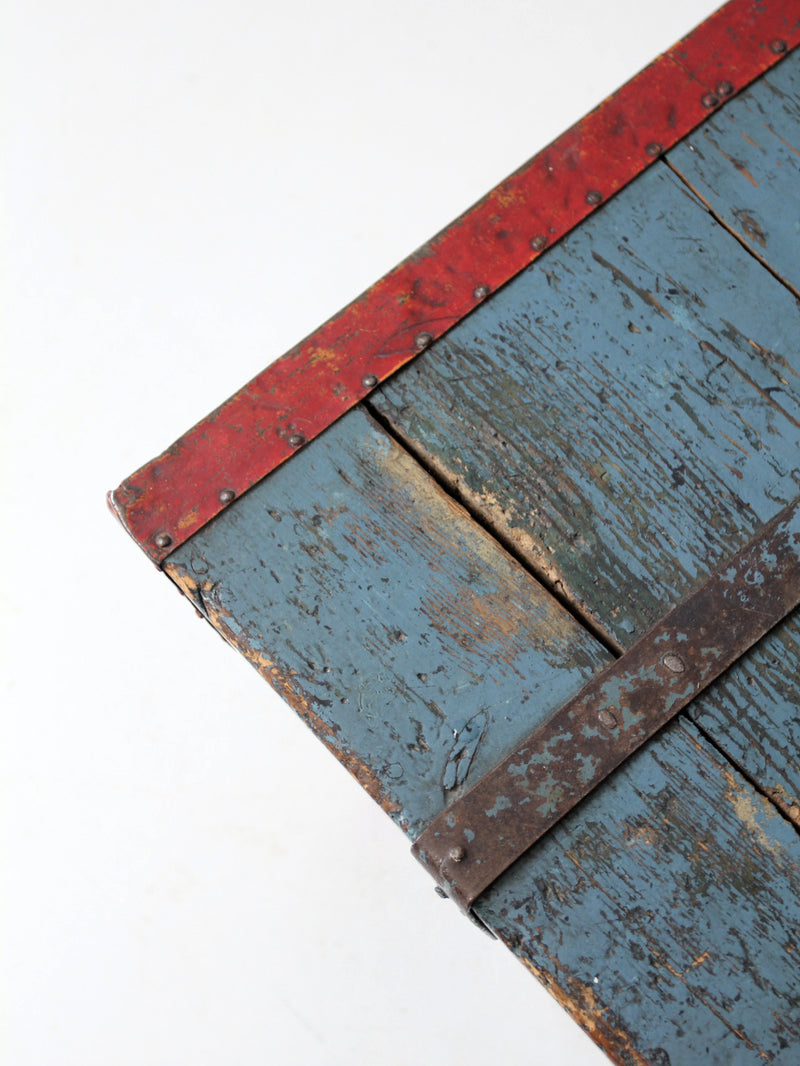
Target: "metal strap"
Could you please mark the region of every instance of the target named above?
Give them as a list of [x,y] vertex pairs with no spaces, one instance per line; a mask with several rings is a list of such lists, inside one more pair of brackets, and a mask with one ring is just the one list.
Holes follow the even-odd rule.
[[434,821],[415,842],[412,851],[452,899],[466,912],[480,895],[529,848],[624,761],[800,603],[800,496],[764,527],[753,540],[618,659],[589,682],[584,689]]

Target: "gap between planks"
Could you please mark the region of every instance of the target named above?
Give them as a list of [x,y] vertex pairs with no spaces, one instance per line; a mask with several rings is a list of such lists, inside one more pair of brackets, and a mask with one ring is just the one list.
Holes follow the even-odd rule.
[[[495,528],[487,517],[463,494],[431,464],[422,449],[416,447],[415,442],[399,432],[369,401],[364,400],[363,405],[375,421],[393,442],[407,453],[447,496],[455,500],[467,513],[470,519],[502,547],[524,571],[531,575],[559,604],[612,655],[618,660],[626,650],[590,616],[587,609],[559,582],[554,582],[544,570],[536,567],[520,553],[512,541]],[[687,719],[701,733],[705,740],[732,769],[745,781],[800,835],[800,822],[792,816],[788,807],[773,796],[736,760],[717,742],[715,737],[688,715],[690,705],[676,717]]]
[[663,157],[658,161],[663,163],[692,194],[699,202],[713,219],[718,224],[754,259],[780,284],[800,302],[800,291],[796,288],[786,279],[765,259],[754,250],[721,215],[717,213],[709,202],[697,188],[696,189],[686,175],[673,164],[669,159]]
[[522,555],[511,539],[493,527],[490,521],[453,482],[446,478],[436,469],[422,449],[417,447],[414,441],[394,428],[389,421],[368,399],[364,404],[370,415],[387,435],[399,446],[407,452],[444,493],[457,502],[468,514],[472,521],[482,529],[508,553],[520,567],[528,573],[587,631],[615,658],[619,658],[626,650],[590,614],[576,596],[571,595],[568,589],[559,582],[554,582],[544,570]]
[[686,709],[680,713],[678,717],[686,717],[702,736],[705,740],[765,801],[769,803],[788,824],[800,835],[800,814],[794,816],[790,805],[784,803],[761,785],[742,765],[718,744],[713,735],[706,730],[697,720],[687,715],[692,705],[691,702]]

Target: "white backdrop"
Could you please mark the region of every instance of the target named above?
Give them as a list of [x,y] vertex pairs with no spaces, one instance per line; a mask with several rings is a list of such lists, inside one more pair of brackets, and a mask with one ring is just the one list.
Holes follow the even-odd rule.
[[517,962],[439,899],[397,830],[250,668],[222,643],[136,549],[105,510],[104,493],[450,220],[712,10],[707,2],[472,0],[298,2],[189,0],[9,0],[4,9],[3,229],[3,689],[2,1011],[5,1060],[18,1066],[159,1066],[280,1063],[285,1066],[530,1063],[598,1064],[607,1060]]

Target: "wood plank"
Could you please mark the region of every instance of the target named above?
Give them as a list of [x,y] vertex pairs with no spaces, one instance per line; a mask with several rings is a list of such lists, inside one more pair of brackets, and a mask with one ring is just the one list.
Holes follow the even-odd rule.
[[743,243],[788,283],[800,296],[800,208],[797,191],[800,186],[800,51],[795,51],[764,77],[713,116],[667,155],[667,160],[721,220],[736,233]]
[[479,527],[361,410],[356,409],[202,530],[168,559],[167,572],[223,635],[253,663],[412,838],[476,777],[490,768],[582,685],[611,655]]
[[686,713],[706,732],[716,738],[725,738],[725,749],[736,756],[738,763],[747,773],[796,825],[800,826],[800,665],[800,609],[763,639],[705,693],[688,707]]
[[[724,232],[662,165],[623,214],[624,195],[598,213],[597,223],[546,254],[520,293],[500,292],[384,392],[379,410],[451,487],[479,510],[532,566],[593,609],[596,620],[624,647],[797,492],[798,388],[797,308],[791,296]],[[171,557],[170,573],[217,628],[272,682],[410,837],[577,688],[609,656],[367,416],[357,410],[239,501]],[[800,867],[798,834],[687,721],[661,734],[509,872],[479,903],[480,913],[618,1062],[670,1064],[769,1062],[794,1066],[800,1034],[797,999]],[[798,703],[773,659],[797,654],[796,619],[772,634],[697,708],[697,722],[742,763],[754,758],[786,809],[792,794],[791,751],[779,732]],[[772,703],[764,735],[756,718],[738,721],[748,688],[764,687]],[[657,213],[645,210],[655,189]]]
[[477,904],[478,912],[617,1063],[665,1066],[726,1066],[770,1063],[774,1066],[795,1066],[800,1045],[800,910],[800,839],[791,825],[738,775],[689,723],[679,719],[631,760],[499,881]]
[[[699,584],[799,491],[800,315],[796,299],[707,214],[666,166],[649,172],[422,356],[376,394],[373,403],[394,431],[537,572],[558,587],[624,648]],[[704,722],[737,764],[755,769],[762,759],[734,722],[742,701],[730,696],[728,715],[705,716]],[[769,787],[797,795],[792,755],[776,734]],[[795,664],[787,682],[796,691],[798,668]],[[777,708],[793,698],[775,695]],[[754,719],[748,733],[763,729]]]
[[799,43],[800,23],[790,27],[786,12],[795,0],[772,0],[766,5],[748,0],[729,0],[728,4],[600,104],[339,313],[251,381],[149,463],[127,478],[108,499],[128,531],[156,563],[221,510],[220,492],[241,494],[291,456],[297,444],[312,438],[367,394],[374,376],[383,379],[413,358],[420,347],[443,333],[530,262],[547,242],[555,241],[576,226],[599,204],[647,168],[662,149],[673,145],[708,114],[702,98],[722,78],[733,78],[741,86],[778,61],[778,56],[763,44],[779,26],[785,46]]
[[[229,509],[171,557],[169,573],[222,634],[250,659],[402,827],[412,836],[477,774],[608,659],[607,653],[428,478],[420,468],[361,411],[355,411]],[[686,726],[663,733],[507,874],[480,904],[480,913],[619,1062],[695,1063],[699,1037],[711,1044],[710,1063],[763,1061],[751,1049],[770,1050],[796,1033],[785,1013],[786,986],[797,981],[797,956],[785,950],[797,920],[798,839],[787,823],[760,809],[758,797],[716,753]],[[748,950],[730,931],[732,913],[740,930],[758,929],[759,942]],[[772,894],[750,883],[757,870],[762,880],[786,877]],[[746,949],[755,955],[738,979],[737,996],[729,988]],[[743,1034],[745,1053],[737,1052],[732,1027]],[[649,1058],[634,1048],[658,1048]]]
[[794,299],[717,225],[665,168],[650,171],[375,394],[372,403],[398,432],[541,570],[572,593],[623,646],[701,579],[726,552],[733,552],[798,491],[798,426],[752,385],[763,353],[776,353],[761,366],[779,363],[786,382],[781,400],[800,416],[800,312]]

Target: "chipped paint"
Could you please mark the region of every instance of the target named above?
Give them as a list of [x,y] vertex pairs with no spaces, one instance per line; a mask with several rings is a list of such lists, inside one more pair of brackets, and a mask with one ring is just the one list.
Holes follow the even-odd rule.
[[[462,909],[469,911],[477,898],[514,862],[692,699],[726,670],[800,602],[800,496],[739,552],[620,658],[595,677],[542,726],[427,827],[412,849],[428,870]],[[463,846],[465,828],[476,835],[464,857],[453,862],[453,850]],[[669,648],[681,648],[680,656],[669,652]]]
[[778,842],[769,835],[763,824],[770,819],[776,817],[772,804],[764,797],[756,798],[740,789],[739,782],[735,782],[731,775],[729,779],[731,787],[731,801],[736,815],[741,821],[746,831],[753,835],[761,846],[775,855],[780,855],[782,850]]
[[[797,1013],[797,900],[800,896],[800,837],[780,816],[764,822],[770,848],[742,829],[725,771],[737,778],[740,791],[759,803],[757,794],[689,723],[679,718],[602,785],[582,806],[509,870],[475,905],[478,915],[566,1006],[586,1006],[583,988],[598,998],[589,1002],[589,1017],[575,1015],[596,1040],[591,1024],[599,1013],[650,1064],[714,1063],[776,1061],[800,1039],[800,1018]],[[658,826],[657,846],[631,844],[641,827]],[[616,1063],[629,1064],[625,1043],[605,1048]],[[670,826],[659,824],[661,811],[669,811]]]
[[[713,791],[714,773],[690,759],[688,777],[670,786],[629,771],[631,763],[535,849],[535,861],[518,865],[510,896],[517,902],[519,940],[503,937],[511,949],[547,957],[546,938],[558,945],[546,964],[525,960],[529,969],[550,986],[593,1038],[620,1062],[662,1066],[679,1061],[694,1061],[699,1046],[691,1028],[701,1018],[700,1037],[714,1041],[726,1062],[742,1042],[768,1062],[793,1038],[791,1013],[783,1009],[797,982],[779,984],[780,962],[762,946],[783,937],[779,953],[796,960],[791,904],[800,894],[789,864],[797,865],[794,831],[733,773],[724,804]],[[603,579],[607,547],[594,543],[608,528],[613,536],[651,544],[654,557],[665,561],[665,573],[652,582],[638,556],[632,582],[614,584],[616,600],[604,616],[625,645],[636,628],[646,628],[647,605],[626,603],[620,589],[633,598],[637,580],[655,600],[699,580],[737,529],[743,538],[797,490],[798,471],[792,469],[792,439],[782,454],[770,439],[785,434],[785,422],[753,419],[751,388],[774,410],[787,412],[797,374],[776,342],[747,336],[726,320],[722,331],[708,318],[719,337],[717,347],[701,335],[691,305],[707,307],[707,291],[664,272],[660,281],[628,284],[604,267],[626,312],[625,334],[643,337],[649,328],[645,314],[680,327],[696,340],[704,356],[696,383],[667,335],[657,335],[670,357],[664,387],[673,390],[672,403],[691,420],[700,437],[724,441],[729,482],[722,488],[698,475],[698,459],[713,468],[712,448],[688,456],[683,446],[692,436],[670,438],[669,424],[676,415],[668,410],[663,423],[636,408],[637,383],[602,352],[603,343],[583,348],[594,353],[585,394],[574,388],[573,367],[557,353],[547,315],[527,325],[532,344],[541,345],[547,359],[533,371],[554,388],[535,411],[557,406],[556,394],[576,394],[589,455],[580,455],[575,424],[564,433],[563,465],[553,470],[550,490],[536,476],[528,502],[524,498],[525,478],[516,476],[507,456],[528,446],[518,439],[518,425],[529,412],[512,408],[509,432],[496,432],[491,445],[519,495],[506,514],[515,516],[508,542],[514,555],[536,555],[538,568],[580,611],[590,611],[570,576],[570,559],[582,552],[593,562],[589,580]],[[415,802],[395,787],[433,752],[422,776],[433,791],[458,792],[470,776],[485,769],[484,746],[491,751],[504,718],[519,711],[505,686],[510,675],[526,700],[538,698],[529,664],[517,653],[500,660],[502,678],[482,675],[494,645],[506,647],[516,630],[495,600],[489,605],[472,591],[484,568],[499,567],[498,554],[482,548],[471,558],[459,542],[455,554],[462,567],[463,596],[430,595],[420,612],[431,625],[417,647],[418,632],[403,621],[408,604],[401,581],[394,586],[398,602],[372,598],[368,582],[388,580],[389,564],[407,549],[397,523],[383,542],[376,521],[369,527],[340,503],[326,508],[317,501],[274,510],[273,520],[294,529],[279,550],[293,554],[298,587],[289,591],[290,610],[278,620],[269,610],[251,617],[238,637],[220,601],[228,594],[214,563],[193,548],[188,568],[197,580],[184,582],[184,590],[220,631],[240,649],[289,700],[371,794],[408,829],[405,804]],[[327,708],[336,687],[320,675],[329,669],[317,643],[330,638],[332,616],[305,624],[321,607],[307,591],[316,581],[356,613],[373,619],[364,639],[364,658],[347,663],[355,675],[349,680],[358,710]],[[775,764],[792,760],[791,747],[778,729],[778,748],[769,749],[762,736],[744,737],[743,747],[769,762],[752,774],[787,817],[800,827],[797,790],[775,776]],[[638,446],[637,435],[654,458],[655,490],[651,500],[624,500],[634,519],[622,530],[610,512],[631,481],[629,454]],[[569,466],[584,466],[593,489],[601,485],[612,489],[598,524],[570,522],[588,498],[570,477]],[[449,609],[455,614],[459,668],[449,674],[452,685],[441,685],[438,639],[448,632],[436,616]],[[728,695],[728,713],[739,725],[756,703],[762,712],[765,670],[758,666],[736,683],[745,686],[744,710]],[[497,494],[473,488],[466,449],[460,457],[457,478],[484,516],[491,495],[496,527],[508,519]],[[406,689],[386,664],[411,647],[425,659]],[[325,581],[329,555],[352,550],[355,563],[338,589]],[[579,869],[577,881],[540,871],[560,845]],[[443,581],[453,577],[439,561],[420,551],[413,579]],[[348,738],[368,719],[379,742],[376,749],[343,750],[338,738]],[[619,452],[599,437],[594,418],[603,407],[622,434]],[[364,451],[361,473],[367,488],[389,446]],[[635,765],[674,758],[675,745],[652,742]],[[521,524],[532,509],[549,529],[550,542],[544,545]],[[563,791],[553,774],[545,776],[550,799],[538,806],[541,812],[557,811]],[[659,369],[646,364],[645,390],[660,403]],[[647,1047],[651,1026],[659,1025],[689,1057],[674,1056],[673,1044],[659,1034],[657,1047]],[[542,261],[551,284],[568,293],[575,280],[566,272],[559,276]],[[563,619],[542,607],[530,611],[533,628]],[[424,715],[404,734],[404,714],[391,714],[402,706],[413,719],[419,699],[425,702]],[[708,248],[684,233],[680,239],[692,244],[701,268],[708,269]],[[714,408],[724,408],[735,428],[715,434]],[[663,515],[669,507],[686,527],[688,546]],[[785,336],[791,336],[793,321],[784,308],[770,317],[770,325],[785,321]],[[392,493],[407,480],[410,467],[397,467],[394,479],[387,477]],[[459,509],[438,517],[456,527],[469,522]],[[622,830],[613,825],[614,792],[623,806]],[[738,284],[752,305],[760,304],[759,288]],[[539,752],[514,767],[524,776],[529,765],[542,765]],[[619,685],[606,695],[625,700],[635,689]],[[736,395],[729,382],[738,373],[749,385]],[[286,590],[288,571],[277,568],[270,576]],[[708,726],[709,712],[698,703],[690,711]],[[351,394],[339,379],[334,393],[343,404]],[[431,538],[431,555],[447,550],[446,540]],[[696,406],[706,377],[708,411]],[[333,347],[313,364],[334,365]],[[274,659],[261,649],[282,643],[283,651]],[[629,806],[641,802],[638,821],[628,819]],[[468,850],[477,838],[470,828],[462,830]],[[402,617],[402,627],[380,607],[388,605]],[[506,397],[517,397],[516,382],[500,389]],[[761,233],[771,246],[774,231],[764,223]],[[622,726],[630,729],[634,719],[622,709]],[[369,657],[380,661],[373,675],[367,676]],[[482,365],[471,369],[473,378],[488,377]],[[740,355],[744,345],[754,354],[750,365]],[[597,728],[583,728],[585,739],[598,738]],[[641,359],[625,349],[619,363]],[[422,249],[416,261],[436,253],[430,245]],[[568,741],[560,734],[545,755]],[[686,504],[693,496],[701,510],[696,515]],[[684,837],[678,860],[669,851]],[[415,304],[412,294],[400,294],[398,302]],[[622,273],[629,282],[637,276],[628,265]],[[596,604],[595,589],[589,586],[586,601]],[[731,671],[714,691],[730,686]],[[674,640],[689,644],[687,633],[676,633]],[[798,707],[787,685],[787,706]],[[759,727],[757,715],[751,714],[748,728]],[[727,842],[719,823],[730,822]],[[258,564],[265,569],[269,556],[265,551]],[[538,906],[550,907],[545,923]],[[748,184],[763,189],[762,176]],[[781,649],[767,638],[760,646]],[[231,537],[221,554],[238,543]],[[686,492],[676,504],[674,489]],[[578,948],[569,947],[571,931]],[[614,393],[614,377],[623,386]],[[425,539],[421,526],[413,536]],[[525,795],[519,807],[532,805]],[[660,470],[661,455],[670,461]],[[517,870],[527,870],[527,884]],[[564,905],[557,915],[555,899]]]
[[484,709],[470,718],[461,728],[455,731],[454,743],[447,759],[442,777],[442,786],[444,790],[449,791],[461,786],[466,780],[478,749],[489,725],[489,715]]
[[[610,659],[607,652],[457,504],[364,411],[357,409],[222,515],[171,556],[166,569],[212,605],[214,624],[279,688],[343,761],[354,759],[358,779],[369,766],[379,781],[383,806],[390,800],[411,837],[522,739],[532,723],[541,722]],[[449,612],[458,620],[448,627]]]
[[[633,1044],[630,1036],[621,1025],[614,1024],[614,1015],[593,987],[563,973],[555,981],[548,970],[538,966],[529,958],[522,956],[521,961],[528,971],[538,980],[584,1031],[600,1047],[616,1062],[631,1066],[653,1066],[656,1061],[651,1054],[645,1055]],[[515,945],[506,942],[506,946],[514,950]],[[557,966],[557,960],[553,957],[552,962]]]
[[800,59],[796,52],[702,126],[688,141],[673,148],[666,159],[690,189],[705,202],[710,212],[791,288],[796,295],[800,295],[800,258],[797,254],[797,211],[793,205],[800,180]]
[[[792,473],[800,445],[800,364],[796,341],[800,327],[797,301],[710,217],[666,167],[648,172],[597,216],[544,255],[538,267],[520,275],[465,322],[370,398],[370,404],[451,490],[490,522],[492,530],[599,632],[623,649],[693,587],[730,551],[741,545],[799,489]],[[670,320],[615,279],[592,255],[614,264],[671,312]],[[765,358],[751,341],[778,357]]]
[[[375,373],[383,380],[419,354],[415,339],[422,331],[437,339],[482,303],[475,290],[486,286],[494,293],[541,253],[531,247],[531,237],[547,233],[550,246],[597,209],[587,190],[599,191],[602,204],[655,162],[645,147],[653,142],[668,150],[707,117],[699,97],[735,68],[737,91],[783,58],[764,47],[764,41],[781,32],[791,50],[800,40],[800,26],[790,21],[793,0],[777,0],[754,6],[750,0],[732,0],[531,160],[427,244],[253,380],[151,462],[127,478],[112,495],[114,511],[147,554],[158,563],[223,509],[219,488],[227,485],[238,497],[297,452],[290,440],[297,432],[310,441],[370,392],[363,376]],[[155,543],[158,534],[170,536],[170,543]]]
[[[231,614],[219,604],[218,587],[210,582],[199,581],[182,566],[170,561],[166,572],[183,592],[198,608],[206,619],[227,642],[243,655],[304,720],[314,733],[386,813],[396,818],[402,813],[401,805],[389,795],[379,776],[369,764],[355,755],[340,739],[340,731],[320,717],[313,708],[311,697],[305,692],[296,671],[282,666],[270,658],[240,633]],[[404,819],[399,818],[401,828],[406,828]]]

